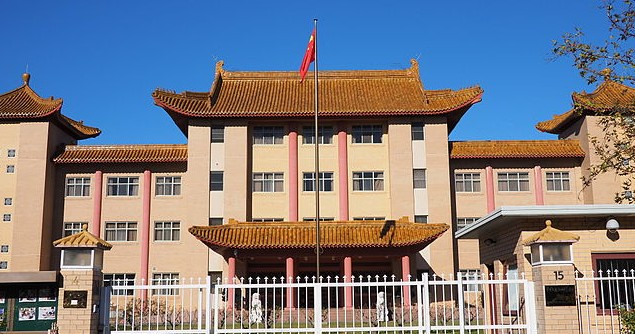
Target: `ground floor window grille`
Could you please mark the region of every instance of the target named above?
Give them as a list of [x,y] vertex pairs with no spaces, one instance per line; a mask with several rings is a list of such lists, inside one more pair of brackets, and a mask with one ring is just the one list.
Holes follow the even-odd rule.
[[[104,286],[131,286],[135,285],[135,273],[121,273],[119,274],[104,274]],[[112,295],[133,295],[134,291],[131,289],[114,289],[112,291]]]
[[596,281],[596,302],[598,307],[604,309],[613,309],[626,306],[627,303],[630,308],[635,307],[635,296],[634,289],[635,279],[632,278],[635,276],[635,253],[622,253],[618,254],[591,254],[595,265],[596,277],[604,278]]

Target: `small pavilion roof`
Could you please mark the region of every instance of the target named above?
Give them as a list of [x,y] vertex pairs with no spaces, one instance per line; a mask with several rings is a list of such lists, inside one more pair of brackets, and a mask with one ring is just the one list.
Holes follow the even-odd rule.
[[63,102],[61,98],[56,99],[52,97],[46,99],[39,96],[29,85],[30,75],[26,72],[23,76],[23,85],[16,89],[0,95],[0,120],[14,120],[23,121],[45,119],[55,122],[63,129],[67,131],[77,139],[84,139],[98,136],[101,132],[98,128],[86,126],[83,122],[74,120],[61,114],[61,110]]
[[539,131],[558,134],[565,130],[570,125],[586,115],[601,115],[615,108],[620,108],[623,110],[635,111],[635,89],[631,87],[618,83],[607,78],[603,83],[598,86],[594,92],[590,93],[581,92],[572,94],[573,105],[572,109],[562,114],[554,115],[552,119],[538,123],[536,127]]
[[87,224],[82,225],[82,231],[79,232],[54,241],[53,244],[55,247],[62,248],[82,247],[89,248],[98,248],[106,250],[110,250],[112,247],[112,245],[87,231]]
[[156,144],[152,145],[96,145],[92,146],[74,145],[70,145],[66,146],[64,151],[53,160],[55,163],[62,164],[87,163],[144,163],[149,162],[153,163],[158,162],[187,162],[187,145],[183,144]]
[[[422,248],[432,242],[447,230],[449,226],[445,224],[425,224],[410,222],[406,219],[379,221],[332,221],[320,222],[320,246],[324,248],[336,248],[405,247],[418,245]],[[315,224],[306,222],[278,222],[264,223],[242,222],[232,220],[227,224],[216,226],[195,226],[188,228],[191,234],[214,250],[227,249],[310,249],[316,246]]]
[[551,226],[552,224],[550,220],[545,220],[546,228],[523,240],[523,245],[528,246],[537,243],[569,242],[577,242],[581,238],[577,235],[569,232],[562,231]]
[[[478,86],[457,90],[425,90],[421,81],[417,62],[413,59],[411,68],[399,70],[320,71],[319,117],[366,117],[407,115],[447,115],[450,130],[454,127],[463,114],[474,104],[481,101],[483,90]],[[301,83],[298,72],[236,72],[223,69],[223,61],[217,63],[214,81],[209,92],[185,92],[179,93],[158,89],[152,93],[155,104],[165,109],[185,134],[187,127],[187,118],[251,118],[314,117],[314,91],[313,76],[307,74],[307,79]]]
[[496,158],[579,158],[583,158],[585,154],[580,145],[578,140],[535,140],[519,141],[516,140],[512,141],[480,141],[450,142],[450,159]]

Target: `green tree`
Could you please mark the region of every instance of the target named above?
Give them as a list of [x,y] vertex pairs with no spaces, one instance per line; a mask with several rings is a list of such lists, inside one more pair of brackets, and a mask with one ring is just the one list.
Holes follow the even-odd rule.
[[[582,28],[575,28],[574,32],[565,33],[560,39],[553,42],[553,53],[556,58],[571,58],[574,66],[590,85],[602,78],[629,85],[635,84],[635,7],[632,0],[604,0],[600,7],[609,23],[606,38],[599,43],[589,42]],[[619,104],[608,106],[602,109],[601,115],[607,117],[601,117],[598,123],[603,131],[600,136],[593,136],[589,139],[595,152],[599,159],[599,163],[591,164],[588,176],[583,178],[583,184],[588,187],[600,174],[612,172],[622,177],[623,181],[621,191],[616,193],[615,201],[619,203],[635,203],[632,187],[635,183],[635,153],[632,142],[635,137],[635,123],[634,119],[635,101],[625,104]],[[575,110],[580,113],[585,110]]]

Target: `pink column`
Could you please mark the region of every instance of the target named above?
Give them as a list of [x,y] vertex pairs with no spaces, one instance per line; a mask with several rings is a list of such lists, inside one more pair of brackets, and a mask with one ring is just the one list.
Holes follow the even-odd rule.
[[298,136],[297,131],[289,131],[289,160],[288,162],[289,166],[289,221],[298,221]]
[[[409,256],[406,255],[401,258],[402,266],[402,279],[405,283],[405,281],[410,281],[410,260]],[[411,301],[410,291],[410,287],[408,286],[404,286],[403,295],[404,304],[406,305],[410,305]]]
[[102,200],[103,188],[102,190],[103,182],[103,171],[96,171],[94,175],[93,203],[93,209],[92,224],[91,233],[96,236],[100,237],[101,235],[100,231],[102,205]]
[[[286,259],[286,273],[287,283],[290,283],[294,281],[294,274],[295,276],[294,267],[294,259],[290,257],[289,257],[287,258]],[[287,289],[287,308],[290,309],[295,309],[294,287],[290,286]]]
[[[236,261],[235,257],[229,257],[228,260],[228,275],[227,284],[234,284],[234,280],[236,269]],[[232,288],[228,289],[227,303],[229,309],[234,308],[234,290],[235,289]]]
[[535,197],[536,205],[544,205],[544,200],[543,183],[541,166],[535,166],[534,169],[534,180],[535,184],[534,185]]
[[338,133],[338,165],[339,169],[338,173],[339,197],[339,220],[345,221],[349,219],[348,185],[348,174],[347,151],[347,134],[344,126],[340,124],[340,129]]
[[142,196],[143,208],[142,223],[140,227],[141,236],[140,240],[141,250],[140,269],[141,279],[148,283],[149,261],[149,251],[150,221],[151,186],[152,182],[152,174],[150,171],[146,170],[143,175],[143,191]]
[[[348,256],[344,258],[344,282],[349,284],[352,280],[352,258]],[[353,307],[352,292],[352,286],[349,286],[345,287],[345,307],[348,309],[352,309]]]
[[489,213],[493,211],[494,211],[495,207],[494,186],[493,169],[491,166],[487,166],[486,169],[486,185],[487,207],[487,212]]

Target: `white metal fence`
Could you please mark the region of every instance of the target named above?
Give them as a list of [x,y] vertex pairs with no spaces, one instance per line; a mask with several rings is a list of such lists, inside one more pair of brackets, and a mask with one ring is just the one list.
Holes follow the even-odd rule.
[[576,272],[577,307],[580,327],[580,333],[629,333],[628,329],[624,328],[621,318],[632,318],[635,322],[635,312],[634,308],[635,300],[635,270],[607,270],[587,273]]
[[249,333],[357,333],[365,332],[418,333],[483,333],[489,330],[508,333],[535,333],[534,285],[523,277],[517,278],[458,274],[449,276],[423,275],[420,279],[404,281],[385,276],[325,277],[318,280],[314,277],[297,277],[291,280],[279,277],[265,278],[236,279],[232,282],[216,282],[211,289],[209,278],[194,283],[181,281],[177,284],[117,286],[107,288],[107,296],[104,300],[104,331],[114,333],[164,332],[169,333],[216,333],[220,334]]

